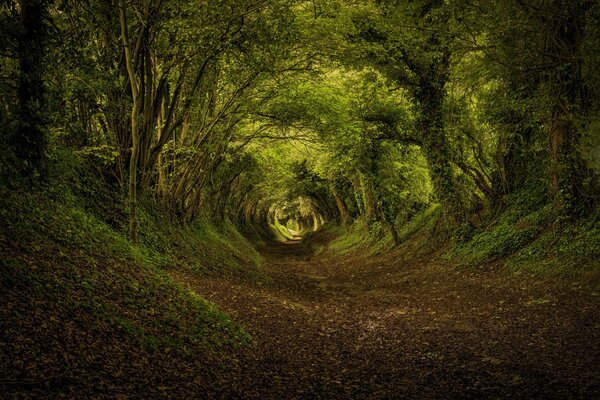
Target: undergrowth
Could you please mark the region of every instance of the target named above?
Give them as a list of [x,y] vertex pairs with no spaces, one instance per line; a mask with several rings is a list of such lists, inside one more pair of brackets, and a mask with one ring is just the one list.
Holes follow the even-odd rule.
[[456,262],[472,265],[498,260],[511,255],[528,245],[540,234],[543,228],[549,221],[551,217],[551,209],[547,204],[546,187],[540,184],[528,187],[507,196],[506,201],[507,207],[494,215],[490,215],[484,219],[481,225],[474,233],[473,237],[469,240],[456,243],[446,255],[447,258]]
[[401,244],[394,246],[391,236],[382,226],[375,224],[368,225],[359,218],[348,231],[340,227],[335,227],[335,238],[329,245],[329,250],[341,255],[360,253],[369,256],[393,252],[398,257],[405,259],[421,258],[440,253],[446,261],[459,265],[476,266],[491,263],[499,263],[511,271],[560,276],[580,277],[595,286],[600,286],[600,212],[596,211],[580,221],[561,221],[555,214],[547,196],[548,190],[544,182],[535,182],[507,196],[505,200],[506,207],[484,217],[480,226],[476,227],[469,238],[451,240],[452,234],[444,226],[439,205],[433,205],[417,213],[408,220],[398,224],[397,228]]
[[557,274],[571,276],[583,276],[595,285],[600,286],[600,220],[598,212],[595,217],[582,223],[570,224],[556,229],[550,228],[546,230],[532,243],[518,252],[507,261],[507,266],[513,270],[524,270],[544,274]]
[[599,212],[592,213],[584,219],[579,221],[562,220],[554,211],[547,195],[548,191],[547,186],[538,182],[522,188],[507,196],[505,202],[508,206],[495,215],[490,215],[470,240],[458,243],[446,254],[446,258],[457,263],[472,265],[477,265],[493,262],[499,262],[510,270],[516,272],[526,272],[544,275],[579,277],[590,280],[594,285],[600,285],[600,229]]
[[[375,223],[368,225],[363,219],[357,219],[348,231],[340,227],[337,231],[336,239],[332,241],[329,247],[332,251],[341,254],[348,254],[359,251],[364,253],[370,256],[374,256],[392,251],[397,248],[389,231],[380,223]],[[426,239],[431,239],[432,232],[440,218],[441,210],[439,204],[434,204],[429,207],[422,209],[407,221],[397,226],[397,229],[401,244],[400,247],[407,243],[416,236]],[[416,256],[420,255],[420,252],[427,251],[426,246],[419,246],[419,248],[414,250],[412,255]]]
[[259,255],[228,221],[218,228],[204,222],[183,227],[176,224],[150,207],[144,207],[139,219],[143,220],[139,246],[131,246],[126,237],[126,214],[114,192],[89,171],[84,160],[69,152],[60,150],[53,153],[52,166],[48,183],[32,190],[17,190],[0,187],[0,223],[3,227],[0,236],[0,297],[4,305],[1,318],[16,334],[35,335],[38,324],[33,317],[23,318],[15,304],[34,302],[40,319],[78,315],[90,324],[82,329],[104,326],[105,330],[125,332],[126,340],[149,349],[160,349],[182,353],[210,351],[226,346],[240,346],[250,342],[249,335],[216,307],[174,281],[168,274],[169,268],[185,267],[201,273],[227,274],[250,270],[258,274]]

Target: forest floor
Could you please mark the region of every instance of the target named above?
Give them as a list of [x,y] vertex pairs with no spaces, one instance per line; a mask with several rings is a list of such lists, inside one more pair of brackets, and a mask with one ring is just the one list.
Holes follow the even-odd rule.
[[458,267],[431,261],[404,261],[394,253],[373,257],[360,254],[341,256],[326,251],[317,255],[299,243],[281,243],[263,249],[266,273],[272,278],[263,283],[231,277],[201,277],[182,272],[172,273],[175,278],[231,315],[254,337],[255,345],[234,356],[233,367],[223,369],[211,384],[222,389],[217,392],[205,393],[207,397],[279,399],[302,398],[347,399],[351,398],[464,399],[496,398],[527,399],[600,399],[600,298],[598,294],[571,281],[514,274],[494,267]]

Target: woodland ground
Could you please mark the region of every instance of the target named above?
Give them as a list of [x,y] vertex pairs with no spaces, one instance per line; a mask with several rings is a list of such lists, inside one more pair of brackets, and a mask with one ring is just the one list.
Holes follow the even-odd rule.
[[174,278],[216,304],[244,326],[254,338],[256,344],[235,356],[234,368],[224,370],[214,376],[222,390],[204,392],[207,397],[266,398],[280,399],[295,398],[345,399],[350,398],[446,398],[600,399],[600,297],[594,292],[568,280],[535,277],[501,270],[496,266],[474,268],[452,266],[436,261],[403,261],[398,252],[374,257],[358,254],[342,256],[326,251],[318,254],[298,243],[269,245],[262,250],[268,280],[264,282],[230,277],[204,277],[173,271]]
[[[302,242],[272,243],[261,247],[262,269],[246,267],[233,273],[227,260],[251,265],[253,261],[252,246],[239,239],[237,252],[229,244],[209,250],[189,237],[207,237],[209,230],[186,231],[189,242],[168,235],[183,253],[179,258],[165,258],[159,268],[132,253],[129,245],[87,214],[56,208],[52,204],[23,214],[0,237],[0,399],[58,398],[157,399],[171,398],[274,399],[360,399],[367,398],[446,399],[451,398],[600,399],[600,297],[597,290],[578,283],[572,278],[554,278],[517,274],[496,264],[460,267],[440,260],[440,251],[416,258],[414,240],[402,248],[373,255],[368,242],[346,254],[331,241],[335,233],[325,230]],[[194,264],[202,260],[213,260],[214,268]],[[201,298],[216,304],[229,318]],[[22,204],[38,204],[23,198]]]

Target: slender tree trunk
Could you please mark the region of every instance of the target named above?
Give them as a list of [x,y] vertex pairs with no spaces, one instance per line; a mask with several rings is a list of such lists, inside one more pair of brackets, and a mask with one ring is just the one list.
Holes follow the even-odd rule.
[[384,212],[384,221],[390,232],[392,236],[394,244],[397,246],[400,245],[400,237],[397,229],[396,228],[394,221],[391,217],[390,219]]
[[361,173],[360,176],[360,180],[362,192],[362,195],[364,202],[365,218],[369,224],[374,221],[378,219],[377,211],[376,206],[377,204],[374,191],[373,185],[369,178],[365,174]]
[[[157,161],[158,176],[157,187],[157,195],[160,200],[164,201],[166,195],[168,183],[167,180],[167,173],[164,161],[164,156],[162,151],[158,154]],[[163,133],[164,125],[165,105],[163,100],[161,104],[157,120],[157,141],[159,137],[160,138]]]
[[357,173],[352,175],[351,181],[356,204],[358,212],[361,216],[365,214],[363,198],[362,193],[362,187],[360,182],[360,178]]
[[341,220],[343,224],[347,231],[349,228],[349,218],[346,206],[342,198],[340,197],[336,187],[335,188],[335,184],[332,184],[331,189],[334,196]]
[[131,135],[132,139],[131,156],[129,164],[128,196],[129,214],[129,235],[132,243],[137,244],[137,208],[138,168],[140,149],[140,136],[138,124],[138,118],[141,107],[141,100],[139,92],[139,87],[138,78],[134,70],[127,25],[126,12],[124,0],[119,0],[119,11],[121,31],[121,39],[125,55],[125,59],[132,95],[133,105],[131,113]]
[[315,231],[319,230],[321,226],[321,225],[320,221],[315,213],[312,213],[312,230]]

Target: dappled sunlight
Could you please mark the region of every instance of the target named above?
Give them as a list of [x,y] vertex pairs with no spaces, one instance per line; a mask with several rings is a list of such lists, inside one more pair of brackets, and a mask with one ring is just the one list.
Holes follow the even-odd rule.
[[104,0],[3,0],[0,11],[0,398],[227,399],[600,399],[600,2],[587,0]]
[[291,201],[276,202],[270,207],[269,216],[269,225],[278,237],[278,240],[287,241],[300,241],[308,232],[316,232],[321,228],[325,221],[318,209],[317,203],[308,198],[302,196]]

